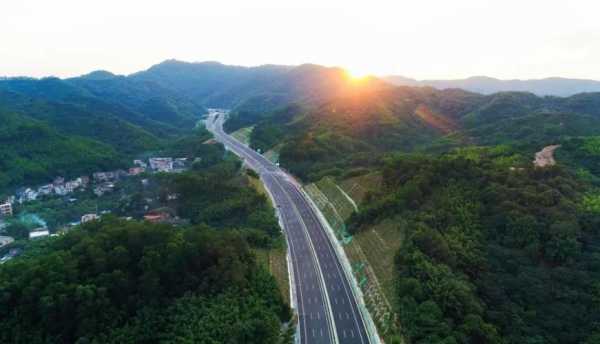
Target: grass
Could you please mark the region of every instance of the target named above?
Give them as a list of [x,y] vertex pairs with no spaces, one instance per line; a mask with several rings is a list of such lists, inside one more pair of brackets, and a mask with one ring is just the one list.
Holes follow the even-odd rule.
[[269,160],[274,163],[280,162],[279,161],[279,153],[281,146],[282,145],[278,145],[264,153],[264,156]]
[[260,179],[249,175],[247,175],[247,178],[250,185],[251,186],[260,194],[265,196],[270,199],[266,190],[263,184]]
[[347,253],[352,262],[360,263],[364,263],[371,267],[388,301],[392,304],[394,297],[394,285],[395,265],[394,260],[397,252],[400,248],[402,244],[403,234],[402,228],[404,223],[399,220],[387,220],[379,224],[353,236],[352,242],[346,246]]
[[274,277],[284,300],[290,306],[289,276],[288,273],[286,256],[287,252],[285,244],[280,247],[271,249],[254,249],[254,252],[257,258],[258,263],[265,267]]
[[382,181],[382,176],[378,173],[370,173],[365,175],[364,175],[347,179],[341,182],[339,186],[360,206],[360,204],[364,199],[368,191],[377,188]]
[[341,217],[342,219],[347,220],[350,216],[355,210],[354,205],[344,194],[343,189],[336,184],[332,177],[325,177],[316,183],[316,185],[327,198],[330,203],[334,206],[337,212]]
[[252,127],[247,127],[241,128],[231,134],[232,136],[243,143],[247,145],[249,144],[250,136],[254,128],[254,126],[250,126]]
[[395,257],[402,244],[403,234],[402,221],[387,220],[354,236],[351,242],[344,246],[345,251],[354,269],[355,276],[363,291],[365,302],[382,336],[386,338],[399,335],[400,330],[394,305],[396,304],[395,281]]

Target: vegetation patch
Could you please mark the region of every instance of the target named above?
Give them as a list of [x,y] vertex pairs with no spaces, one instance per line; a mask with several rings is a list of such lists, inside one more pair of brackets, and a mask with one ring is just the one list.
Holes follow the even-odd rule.
[[241,128],[230,134],[239,141],[247,145],[250,143],[250,137],[254,128],[254,126],[249,126],[251,127],[247,127]]
[[290,310],[284,303],[275,281],[256,261],[247,243],[239,233],[234,231],[217,231],[203,225],[178,231],[169,226],[112,219],[88,223],[81,229],[52,240],[34,256],[14,259],[0,267],[0,340],[5,343],[72,343],[76,342],[111,343],[214,342],[279,343],[281,323],[290,320]]

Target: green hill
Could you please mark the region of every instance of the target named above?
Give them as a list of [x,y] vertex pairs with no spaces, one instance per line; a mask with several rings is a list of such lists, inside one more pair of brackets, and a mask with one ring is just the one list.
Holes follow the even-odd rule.
[[56,175],[75,176],[92,171],[104,170],[116,167],[123,163],[123,157],[111,146],[79,136],[71,136],[58,133],[56,130],[41,122],[21,116],[5,112],[0,109],[0,117],[4,123],[0,130],[0,143],[2,144],[0,164],[0,190],[17,187],[28,183],[43,183],[52,180]]

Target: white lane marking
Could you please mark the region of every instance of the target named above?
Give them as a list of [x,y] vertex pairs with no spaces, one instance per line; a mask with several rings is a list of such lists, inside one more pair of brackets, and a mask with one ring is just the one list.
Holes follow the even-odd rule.
[[[313,210],[310,215],[313,220],[318,224],[320,230],[317,231],[319,237],[325,237],[328,244],[328,250],[326,250],[324,255],[328,256],[330,251],[334,252],[333,255],[335,258],[334,264],[338,274],[344,278],[347,277],[341,270],[338,264],[339,260],[331,242],[325,232],[326,230],[315,212],[314,208],[302,193],[298,189],[292,188],[300,197],[304,202],[308,203],[308,206]],[[358,320],[359,318],[363,325],[366,328],[364,321],[360,315],[357,318],[355,307],[350,307],[353,314],[353,318],[357,328],[359,328]],[[351,300],[350,293],[345,284],[343,284],[344,291],[349,301]],[[363,335],[359,330],[359,336],[362,344],[365,342]],[[348,283],[352,283],[349,280]],[[353,304],[350,302],[351,306]]]

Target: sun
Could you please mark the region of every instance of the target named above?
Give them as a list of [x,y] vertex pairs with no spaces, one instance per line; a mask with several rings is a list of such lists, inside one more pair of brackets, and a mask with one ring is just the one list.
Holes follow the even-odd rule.
[[364,79],[370,75],[369,73],[362,71],[354,69],[350,69],[346,68],[345,70],[347,75],[352,79],[355,80],[360,80]]

